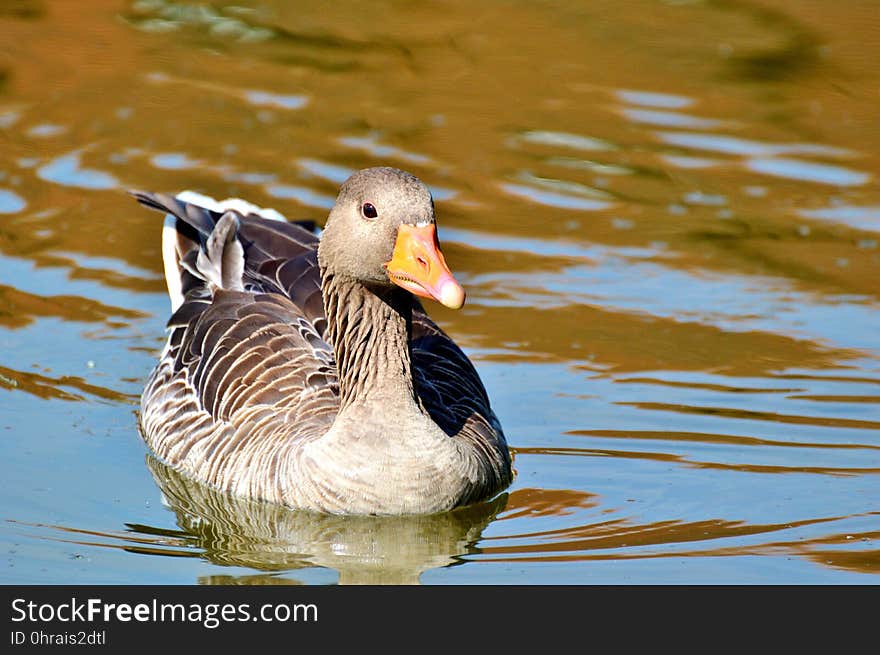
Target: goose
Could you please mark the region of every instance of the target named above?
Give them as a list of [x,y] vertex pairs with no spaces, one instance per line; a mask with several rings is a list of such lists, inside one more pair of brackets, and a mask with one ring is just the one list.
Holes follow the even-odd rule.
[[438,243],[433,199],[427,186],[414,175],[389,166],[358,170],[342,184],[320,236],[305,222],[289,222],[243,201],[214,204],[197,196],[130,191],[141,204],[166,214],[162,235],[163,264],[172,308],[166,343],[141,395],[138,427],[149,449],[161,461],[183,475],[233,495],[321,513],[398,515],[438,513],[491,498],[513,482],[512,460],[505,436],[475,367],[459,346],[428,316],[419,298],[431,299],[456,310],[464,304],[465,292],[447,265]]

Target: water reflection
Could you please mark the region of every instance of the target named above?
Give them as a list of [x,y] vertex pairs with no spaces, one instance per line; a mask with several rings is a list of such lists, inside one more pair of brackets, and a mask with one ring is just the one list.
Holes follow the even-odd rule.
[[725,122],[718,119],[706,118],[666,111],[626,108],[621,108],[620,112],[624,118],[634,122],[667,127],[698,129],[710,129],[724,126]]
[[626,103],[661,109],[680,109],[688,107],[694,104],[694,99],[687,97],[678,95],[641,90],[634,90],[620,89],[615,91],[616,97]]
[[164,0],[147,0],[132,4],[127,19],[137,28],[146,32],[159,33],[174,32],[186,26],[207,30],[211,35],[244,43],[262,42],[275,36],[275,32],[271,29],[252,24],[248,19],[254,12],[242,7],[220,10],[207,5],[183,3]]
[[27,205],[26,201],[13,191],[6,189],[0,189],[0,213],[7,214],[17,213],[23,210]]
[[798,211],[800,215],[808,218],[840,223],[871,232],[880,232],[880,206],[864,206],[838,205],[832,207],[813,209],[805,209]]
[[578,134],[543,130],[528,130],[508,140],[508,144],[514,146],[521,144],[532,144],[584,151],[607,151],[616,150],[617,146],[604,140],[595,137]]
[[[611,519],[557,530],[507,535],[497,540],[488,539],[480,551],[495,562],[526,562],[536,559],[545,562],[576,562],[672,559],[703,557],[745,557],[782,552],[860,573],[880,573],[880,551],[869,544],[880,535],[880,531],[869,529],[880,514],[870,513],[861,516],[835,517],[778,524],[755,525],[737,521],[713,520],[689,522],[674,520],[645,524],[632,524],[625,520]],[[818,527],[826,528],[835,524],[863,524],[867,531],[861,532],[848,530],[819,537],[809,535]],[[827,550],[829,546],[839,546],[837,550]],[[518,543],[505,544],[505,540]]]
[[224,494],[178,474],[153,458],[148,458],[148,466],[163,495],[164,501],[175,514],[178,526],[194,539],[194,545],[203,551],[203,556],[215,563],[278,571],[317,566],[329,567],[339,572],[339,584],[415,584],[424,571],[453,564],[472,550],[482,531],[505,506],[507,498],[504,494],[493,501],[437,515],[400,517],[337,516],[290,510],[281,506],[250,501]]
[[684,148],[711,152],[719,154],[749,156],[755,157],[764,156],[794,155],[836,157],[852,157],[855,153],[849,150],[823,144],[809,143],[777,143],[767,142],[721,134],[712,134],[685,132],[657,132],[656,135],[662,142]]
[[804,161],[786,158],[773,158],[769,159],[753,158],[745,161],[745,166],[748,170],[769,175],[808,182],[821,183],[837,186],[862,186],[871,180],[871,176],[867,173],[839,166]]
[[75,151],[55,158],[37,170],[37,175],[43,180],[61,185],[93,190],[104,190],[119,187],[119,181],[111,174],[100,170],[83,167],[81,163],[82,151]]
[[500,186],[504,191],[514,196],[518,196],[549,207],[587,211],[595,211],[609,208],[612,204],[605,201],[582,197],[557,191],[549,191],[527,185],[506,183]]
[[395,146],[381,143],[376,135],[370,135],[365,137],[349,136],[339,138],[338,143],[345,147],[364,151],[377,158],[395,160],[402,164],[417,165],[431,164],[430,158],[421,154],[404,150]]

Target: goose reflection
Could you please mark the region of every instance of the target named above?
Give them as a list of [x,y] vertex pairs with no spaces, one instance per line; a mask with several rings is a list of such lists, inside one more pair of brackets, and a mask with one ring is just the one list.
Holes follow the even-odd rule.
[[[406,516],[345,516],[294,510],[278,505],[232,496],[185,477],[148,454],[147,465],[163,494],[166,504],[176,514],[178,526],[194,538],[206,558],[216,564],[247,567],[264,571],[278,571],[319,566],[331,568],[338,572],[340,584],[418,584],[422,572],[456,563],[459,557],[473,551],[482,531],[507,505],[507,493],[489,501],[438,514]],[[234,582],[265,582],[265,576],[247,576]],[[223,575],[222,581],[232,582]]]

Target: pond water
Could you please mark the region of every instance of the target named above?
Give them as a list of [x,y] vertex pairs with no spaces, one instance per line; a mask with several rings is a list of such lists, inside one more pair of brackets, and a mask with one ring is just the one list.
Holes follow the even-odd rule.
[[[419,582],[426,584],[878,583],[880,571],[880,100],[880,18],[874,1],[580,2],[175,2],[168,0],[6,0],[0,7],[0,535],[0,581],[7,583],[282,583]],[[427,309],[475,360],[514,452],[517,477],[507,493],[492,502],[437,516],[371,519],[315,516],[228,498],[183,479],[150,458],[136,428],[137,397],[163,343],[168,309],[160,253],[161,218],[125,195],[128,188],[242,197],[295,218],[324,219],[340,183],[356,168],[395,165],[417,174],[433,189],[446,259],[469,293],[459,313],[431,304]]]

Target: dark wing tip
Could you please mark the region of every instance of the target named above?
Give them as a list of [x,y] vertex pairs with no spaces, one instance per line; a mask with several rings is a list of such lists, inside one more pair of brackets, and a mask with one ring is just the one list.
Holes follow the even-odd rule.
[[149,208],[154,209],[166,214],[171,214],[190,226],[202,235],[206,236],[210,234],[221,214],[190,202],[184,201],[171,194],[148,192],[137,190],[129,190],[128,193],[134,197],[139,203]]
[[149,208],[157,210],[166,213],[177,213],[172,205],[169,201],[173,200],[173,196],[165,194],[150,192],[134,189],[130,189],[126,192],[133,197],[141,204]]

